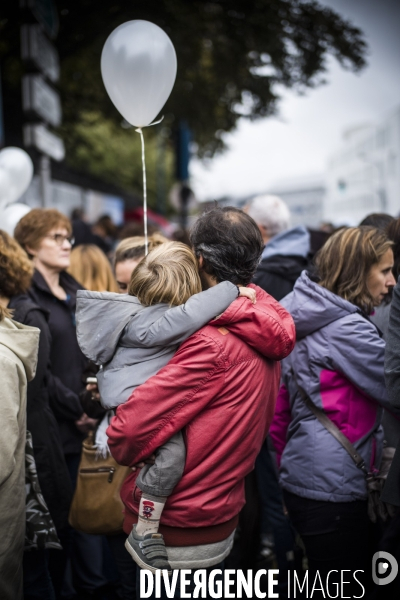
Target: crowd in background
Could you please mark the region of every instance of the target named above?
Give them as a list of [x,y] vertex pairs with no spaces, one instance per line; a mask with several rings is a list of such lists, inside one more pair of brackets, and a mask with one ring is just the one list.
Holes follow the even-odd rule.
[[[254,470],[247,474],[245,482],[246,504],[240,514],[233,550],[225,560],[226,567],[247,569],[275,565],[280,569],[279,586],[280,599],[287,597],[287,569],[326,573],[333,569],[364,569],[375,550],[387,550],[400,560],[400,456],[386,451],[400,446],[400,283],[400,220],[387,215],[370,215],[357,227],[344,227],[330,233],[310,231],[304,226],[290,227],[290,212],[280,198],[260,195],[245,210],[261,231],[263,251],[252,281],[279,302],[293,316],[297,340],[293,352],[281,361],[282,377],[270,433],[260,448]],[[87,384],[87,377],[95,376],[99,367],[86,359],[77,340],[75,316],[78,290],[127,293],[133,272],[146,253],[145,240],[136,224],[119,231],[109,216],[103,216],[91,227],[81,211],[75,210],[70,219],[54,209],[33,209],[16,225],[13,238],[0,230],[0,360],[2,364],[1,409],[4,417],[0,439],[0,597],[51,600],[81,598],[135,598],[136,566],[124,548],[125,534],[93,535],[72,528],[68,521],[85,438],[96,430],[108,411],[99,403],[96,385]],[[324,412],[360,453],[360,463],[356,465],[319,418]],[[25,473],[25,429],[30,432],[37,477]],[[36,507],[26,511],[25,487],[34,489],[38,481]],[[150,231],[149,252],[168,241],[160,232]],[[382,497],[383,465],[389,455],[393,462]],[[367,497],[367,476],[371,472],[377,475],[375,491]],[[379,598],[376,591],[366,582],[371,598]]]

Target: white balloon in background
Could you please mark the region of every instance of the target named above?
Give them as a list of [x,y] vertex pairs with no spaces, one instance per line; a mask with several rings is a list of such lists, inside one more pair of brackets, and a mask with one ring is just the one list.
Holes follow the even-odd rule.
[[0,205],[8,204],[14,202],[20,198],[28,188],[33,176],[33,164],[29,155],[22,149],[15,147],[7,147],[0,151],[0,171],[3,170],[7,173],[9,180],[8,189],[5,197],[0,196]]
[[101,71],[104,84],[111,99],[118,110],[129,123],[137,127],[142,127],[150,124],[155,118],[163,107],[171,92],[175,81],[177,69],[177,60],[174,47],[168,35],[158,26],[150,22],[142,20],[134,20],[125,23],[116,28],[106,40],[101,57]]
[[0,210],[0,229],[7,232],[9,235],[13,236],[15,228],[20,219],[26,215],[32,208],[22,203],[13,203]]
[[8,200],[8,196],[11,185],[11,180],[8,172],[4,169],[0,167],[0,209],[7,204]]

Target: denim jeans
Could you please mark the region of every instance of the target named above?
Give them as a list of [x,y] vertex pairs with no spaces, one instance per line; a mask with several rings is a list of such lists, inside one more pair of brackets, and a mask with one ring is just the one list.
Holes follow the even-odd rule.
[[[261,529],[263,533],[272,532],[274,540],[274,547],[280,575],[279,580],[279,591],[283,594],[287,589],[287,573],[288,569],[293,569],[293,562],[294,558],[293,553],[295,542],[295,536],[288,517],[284,513],[282,492],[279,484],[278,477],[268,445],[268,440],[266,440],[263,445],[256,461],[256,467],[257,481],[262,507],[262,514]],[[293,557],[290,562],[287,557],[292,555]]]
[[24,553],[23,562],[24,594],[24,600],[55,600],[56,597],[49,570],[49,560],[48,551],[44,549],[32,549]]
[[[69,544],[68,553],[68,561],[61,595],[66,598],[73,597],[76,588],[83,591],[93,593],[96,589],[100,588],[108,583],[107,579],[104,574],[103,559],[103,544],[101,536],[87,534],[70,528],[71,539]],[[73,487],[75,490],[80,459],[80,454],[70,454],[65,456]]]
[[[364,587],[369,588],[371,583],[371,561],[369,539],[369,522],[367,510],[367,501],[356,500],[352,502],[338,502],[318,501],[300,497],[285,490],[284,494],[285,502],[294,526],[302,538],[306,552],[310,579],[314,581],[317,570],[324,581],[329,572],[333,570],[354,572],[359,569],[358,579],[363,582]],[[350,587],[354,597],[360,597],[361,586],[352,578]],[[315,593],[312,597],[319,598],[324,594]],[[349,585],[347,586],[348,596],[352,598]],[[387,598],[392,596],[381,596]]]
[[119,596],[122,600],[135,600],[136,596],[136,564],[124,546],[127,536],[124,532],[119,534],[107,536],[107,540],[117,568],[119,577],[119,581],[117,585]]

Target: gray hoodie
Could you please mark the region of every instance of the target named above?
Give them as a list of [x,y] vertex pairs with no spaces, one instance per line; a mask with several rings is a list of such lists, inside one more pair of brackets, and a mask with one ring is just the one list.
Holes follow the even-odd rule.
[[282,232],[271,238],[265,246],[262,255],[262,260],[276,256],[300,256],[306,259],[310,252],[310,233],[305,227],[300,225]]
[[219,314],[225,311],[238,294],[237,286],[229,282],[224,282],[193,296],[183,305],[171,308],[166,304],[156,304],[145,308],[135,296],[104,292],[78,291],[76,317],[78,343],[83,353],[100,367],[97,377],[102,406],[106,408],[113,408],[126,401],[133,390],[159,371],[172,357],[181,343]]

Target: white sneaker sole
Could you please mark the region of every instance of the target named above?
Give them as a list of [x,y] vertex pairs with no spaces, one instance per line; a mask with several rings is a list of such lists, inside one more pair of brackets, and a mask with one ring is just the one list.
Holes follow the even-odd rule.
[[[162,571],[167,569],[160,569],[152,567],[145,563],[136,552],[134,548],[130,545],[128,537],[125,542],[125,547],[133,559],[140,568],[151,571],[151,572],[155,573],[158,571]],[[167,572],[169,576],[172,574],[172,570],[167,570]]]

